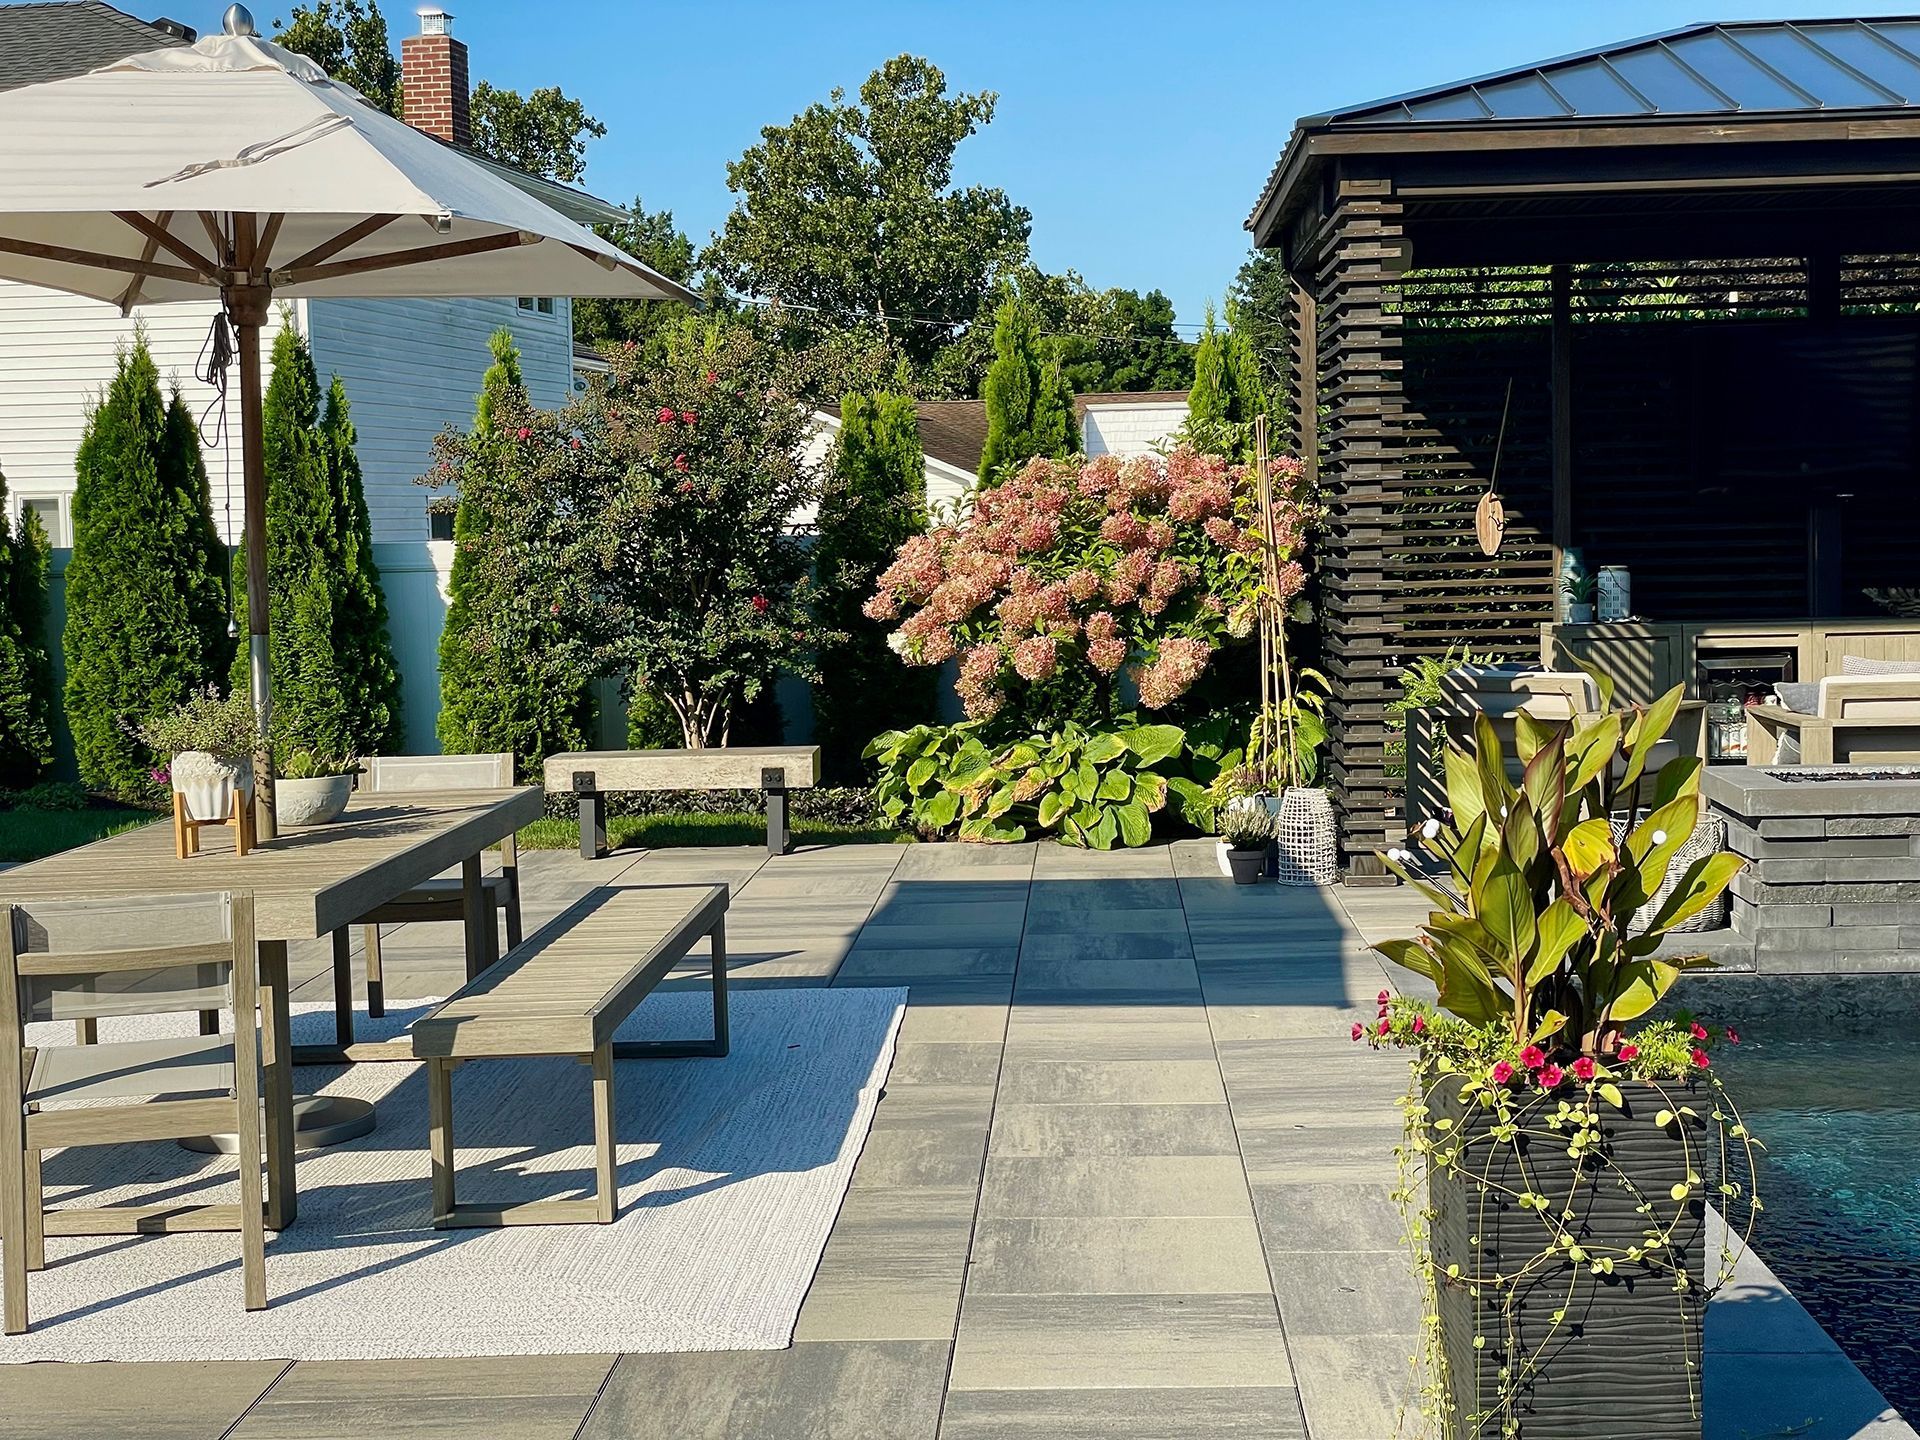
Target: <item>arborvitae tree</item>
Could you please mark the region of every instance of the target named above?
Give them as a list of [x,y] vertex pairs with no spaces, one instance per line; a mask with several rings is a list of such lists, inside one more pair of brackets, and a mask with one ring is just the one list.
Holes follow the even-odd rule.
[[[349,464],[352,432],[342,397],[338,415],[323,425],[319,383],[307,341],[289,322],[274,339],[271,380],[263,403],[262,438],[267,490],[268,585],[275,736],[287,744],[335,759],[390,750],[400,733],[396,673],[388,643],[357,464]],[[236,555],[234,583],[241,622],[245,625],[244,558]],[[235,657],[232,680],[236,688],[248,683],[245,651]]]
[[53,759],[51,724],[51,668],[45,631],[49,547],[45,533],[33,511],[23,511],[17,531],[7,521],[5,476],[0,473],[0,790],[24,788],[42,780]]
[[1017,467],[1036,456],[1058,458],[1079,451],[1079,437],[1071,392],[1062,376],[1057,357],[1047,355],[1036,333],[1031,313],[1017,295],[1009,294],[997,312],[994,341],[995,357],[982,386],[988,427],[978,475],[986,483],[1008,467]]
[[813,568],[823,590],[822,629],[848,636],[821,654],[822,682],[814,688],[815,731],[823,750],[823,769],[831,783],[861,783],[865,777],[860,751],[879,732],[931,720],[935,714],[934,669],[903,666],[887,645],[888,625],[866,618],[861,609],[901,544],[926,527],[924,460],[913,401],[909,396],[884,392],[843,397],[837,446],[822,494]]
[[361,753],[396,753],[403,749],[404,735],[400,672],[391,648],[388,609],[374,556],[370,519],[356,447],[357,439],[343,382],[336,375],[332,380],[321,422],[339,527],[340,555],[336,644],[340,653],[351,732],[361,738]]
[[96,790],[130,800],[152,798],[154,757],[126,728],[174,705],[227,670],[230,646],[221,570],[223,555],[211,515],[197,431],[181,397],[163,404],[157,371],[142,335],[121,355],[115,377],[89,417],[76,460],[77,485],[73,500],[74,547],[66,578],[66,616],[62,645],[67,667],[66,709],[82,780]]
[[1228,417],[1228,385],[1224,334],[1218,327],[1215,309],[1210,302],[1206,310],[1204,329],[1195,351],[1194,378],[1189,397],[1188,425],[1190,429],[1225,422]]
[[460,488],[447,612],[439,649],[442,700],[436,729],[442,750],[450,754],[512,750],[523,774],[535,774],[545,755],[584,747],[593,717],[590,666],[583,663],[581,637],[567,633],[567,623],[540,602],[552,588],[539,578],[547,550],[532,531],[539,523],[538,489],[509,420],[530,411],[512,332],[502,327],[490,340],[493,362],[484,375],[471,434],[463,437],[449,433],[437,444],[436,476],[457,477]]
[[1267,410],[1268,400],[1262,369],[1252,336],[1243,323],[1240,307],[1230,300],[1227,309],[1227,326],[1221,329],[1211,304],[1206,311],[1206,325],[1195,352],[1195,378],[1190,394],[1185,437],[1198,448],[1235,458],[1250,458],[1253,452],[1252,421]]
[[1227,332],[1224,353],[1227,386],[1228,417],[1237,424],[1251,426],[1255,417],[1268,411],[1268,393],[1263,370],[1248,323],[1249,317],[1240,302],[1230,299],[1226,303]]

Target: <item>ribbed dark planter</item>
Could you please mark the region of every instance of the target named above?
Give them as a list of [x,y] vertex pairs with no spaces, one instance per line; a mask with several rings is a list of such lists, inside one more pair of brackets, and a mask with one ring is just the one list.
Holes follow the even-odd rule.
[[1269,847],[1263,846],[1257,849],[1242,849],[1231,847],[1227,849],[1227,858],[1234,883],[1242,885],[1250,885],[1259,881],[1268,869]]
[[[1669,1190],[1689,1172],[1708,1175],[1705,1120],[1682,1117],[1663,1128],[1653,1122],[1659,1111],[1688,1106],[1704,1117],[1714,1106],[1702,1087],[1681,1083],[1663,1088],[1629,1081],[1621,1085],[1624,1112],[1600,1102],[1601,1130],[1614,1167],[1571,1159],[1565,1139],[1544,1127],[1557,1102],[1536,1098],[1517,1142],[1482,1141],[1465,1152],[1472,1162],[1430,1176],[1431,1245],[1436,1266],[1441,1339],[1448,1370],[1455,1440],[1502,1436],[1500,1371],[1547,1346],[1512,1407],[1521,1440],[1699,1440],[1703,1287],[1717,1272],[1718,1257],[1704,1255],[1705,1198],[1696,1185],[1673,1237],[1672,1256],[1694,1283],[1680,1294],[1668,1267],[1616,1259],[1615,1274],[1594,1276],[1583,1263],[1541,1262],[1511,1291],[1513,1335],[1502,1290],[1484,1285],[1478,1297],[1446,1274],[1453,1263],[1465,1274],[1516,1274],[1553,1241],[1542,1215],[1519,1206],[1508,1191],[1542,1193],[1576,1213],[1568,1227],[1597,1256],[1641,1243],[1650,1219],[1635,1208],[1645,1199],[1664,1223],[1676,1210]],[[1434,1116],[1447,1116],[1469,1136],[1483,1136],[1496,1121],[1491,1110],[1461,1107],[1455,1087],[1444,1082],[1431,1098]],[[1551,1315],[1564,1307],[1565,1318],[1556,1333]]]

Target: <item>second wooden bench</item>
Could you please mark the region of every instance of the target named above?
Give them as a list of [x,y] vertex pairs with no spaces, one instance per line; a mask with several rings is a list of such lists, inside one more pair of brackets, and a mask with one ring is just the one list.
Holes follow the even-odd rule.
[[759,790],[765,798],[768,855],[784,854],[792,843],[787,811],[787,792],[817,786],[820,776],[820,748],[807,746],[704,748],[700,749],[569,752],[546,758],[543,779],[546,794],[576,794],[579,802],[580,848],[581,858],[596,859],[607,852],[605,797],[612,792],[636,791]]
[[[613,1061],[624,1058],[721,1057],[728,1053],[724,919],[730,898],[726,886],[601,886],[582,898],[411,1027],[413,1054],[427,1063],[434,1221],[438,1228],[559,1223],[610,1223],[617,1215]],[[510,1205],[462,1203],[455,1196],[452,1070],[471,1061],[557,1056],[576,1057],[591,1064],[597,1189],[592,1199],[535,1201]],[[704,936],[711,939],[713,1038],[686,1041],[622,1042],[613,1039],[620,1025]]]

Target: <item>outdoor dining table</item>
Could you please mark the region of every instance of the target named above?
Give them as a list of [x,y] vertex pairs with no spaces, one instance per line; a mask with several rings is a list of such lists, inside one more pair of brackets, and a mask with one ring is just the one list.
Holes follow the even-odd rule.
[[[297,1055],[291,1042],[288,962],[289,944],[330,935],[454,865],[462,870],[467,967],[470,978],[498,958],[492,911],[483,888],[482,853],[542,813],[540,787],[359,796],[340,819],[325,825],[287,830],[240,858],[223,832],[215,832],[200,854],[186,860],[176,858],[170,826],[155,823],[0,873],[0,903],[246,890],[254,896],[260,975],[269,1228],[283,1229],[296,1218],[293,1063],[384,1058],[378,1046],[316,1047],[313,1053]],[[336,1006],[352,1001],[336,986]]]

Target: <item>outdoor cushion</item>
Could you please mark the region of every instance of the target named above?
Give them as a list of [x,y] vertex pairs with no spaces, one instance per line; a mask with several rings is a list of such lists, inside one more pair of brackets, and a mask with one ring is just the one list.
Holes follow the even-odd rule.
[[1920,676],[1920,661],[1882,659],[1844,655],[1842,666],[1842,675],[1911,675]]
[[1774,688],[1774,698],[1782,707],[1800,714],[1818,715],[1820,686],[1818,682],[1777,682]]

